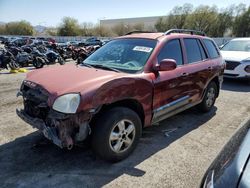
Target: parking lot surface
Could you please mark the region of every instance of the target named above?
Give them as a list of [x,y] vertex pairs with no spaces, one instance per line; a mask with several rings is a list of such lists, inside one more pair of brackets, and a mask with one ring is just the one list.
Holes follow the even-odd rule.
[[22,81],[25,77],[25,73],[9,74],[5,71],[0,73],[0,179],[1,187],[87,187],[98,187],[102,186],[113,187],[198,187],[201,179],[207,168],[228,140],[244,120],[250,117],[250,86],[245,82],[229,80],[225,80],[219,97],[216,102],[215,106],[211,112],[206,114],[202,114],[195,108],[190,109],[161,122],[159,125],[144,129],[143,135],[137,148],[126,160],[114,164],[108,163],[97,158],[87,146],[77,147],[70,151],[62,150],[45,139],[41,133],[34,129],[17,117],[14,109],[22,107],[22,98],[16,98],[16,94]]

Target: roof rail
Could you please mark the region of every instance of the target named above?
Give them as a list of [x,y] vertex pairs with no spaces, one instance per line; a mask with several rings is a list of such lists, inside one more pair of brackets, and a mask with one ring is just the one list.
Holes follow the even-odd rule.
[[150,31],[144,31],[136,30],[134,31],[129,32],[126,34],[124,35],[129,35],[139,33],[155,33]]
[[206,36],[205,32],[196,30],[184,29],[171,29],[167,31],[163,34],[168,35],[172,33],[190,33],[192,35],[196,34],[199,35]]

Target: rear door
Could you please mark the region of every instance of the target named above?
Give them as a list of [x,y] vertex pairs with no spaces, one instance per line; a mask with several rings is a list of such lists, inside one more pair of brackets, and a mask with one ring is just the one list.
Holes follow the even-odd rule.
[[197,38],[184,38],[183,41],[184,46],[186,53],[186,63],[185,61],[186,70],[189,74],[187,76],[191,83],[190,84],[189,93],[191,97],[192,102],[197,102],[202,99],[202,96],[206,85],[208,81],[212,76],[213,64],[210,60],[202,42]]

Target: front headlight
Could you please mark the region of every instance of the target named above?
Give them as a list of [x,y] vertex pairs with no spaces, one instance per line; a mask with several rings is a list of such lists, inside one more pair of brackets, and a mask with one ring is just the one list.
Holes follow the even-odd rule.
[[71,93],[73,94],[66,94],[61,96],[56,99],[54,103],[52,108],[57,111],[64,113],[76,113],[78,107],[80,103],[80,95],[75,93]]

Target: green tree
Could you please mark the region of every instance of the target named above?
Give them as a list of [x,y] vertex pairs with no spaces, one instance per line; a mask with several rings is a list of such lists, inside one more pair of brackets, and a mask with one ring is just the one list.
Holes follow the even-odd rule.
[[6,34],[5,25],[3,24],[4,25],[0,25],[0,35],[2,35]]
[[193,13],[188,15],[186,20],[185,25],[186,28],[198,30],[203,31],[210,36],[213,36],[214,34],[214,30],[216,30],[216,25],[218,12],[216,7],[215,6],[213,7],[205,6],[201,5],[196,8]]
[[51,36],[56,36],[57,34],[57,28],[51,27],[47,28],[46,27],[45,33]]
[[185,23],[187,18],[190,13],[192,13],[193,7],[192,5],[187,3],[182,6],[178,6],[174,7],[166,17],[166,18],[161,17],[157,22],[155,25],[156,30],[162,32],[166,31],[170,29],[176,28],[181,29],[185,27]]
[[12,35],[32,35],[34,34],[34,30],[32,26],[29,22],[25,21],[20,21],[18,22],[10,22],[5,25],[5,34]]
[[233,34],[238,37],[249,37],[250,35],[250,7],[249,5],[248,9],[247,9],[237,16],[236,16],[233,26]]
[[117,24],[112,28],[112,32],[117,36],[120,36],[125,35],[125,34],[134,30],[132,26],[128,24],[125,24],[121,22],[122,23]]
[[231,7],[224,9],[223,9],[218,13],[217,18],[215,24],[214,22],[215,26],[213,32],[211,32],[212,36],[219,37],[227,36],[230,32],[232,28],[233,24],[233,20],[234,6],[231,6]]
[[64,17],[62,20],[62,22],[59,27],[58,30],[58,35],[63,36],[79,36],[81,32],[81,29],[79,24],[77,20],[78,19],[76,19],[69,17]]

